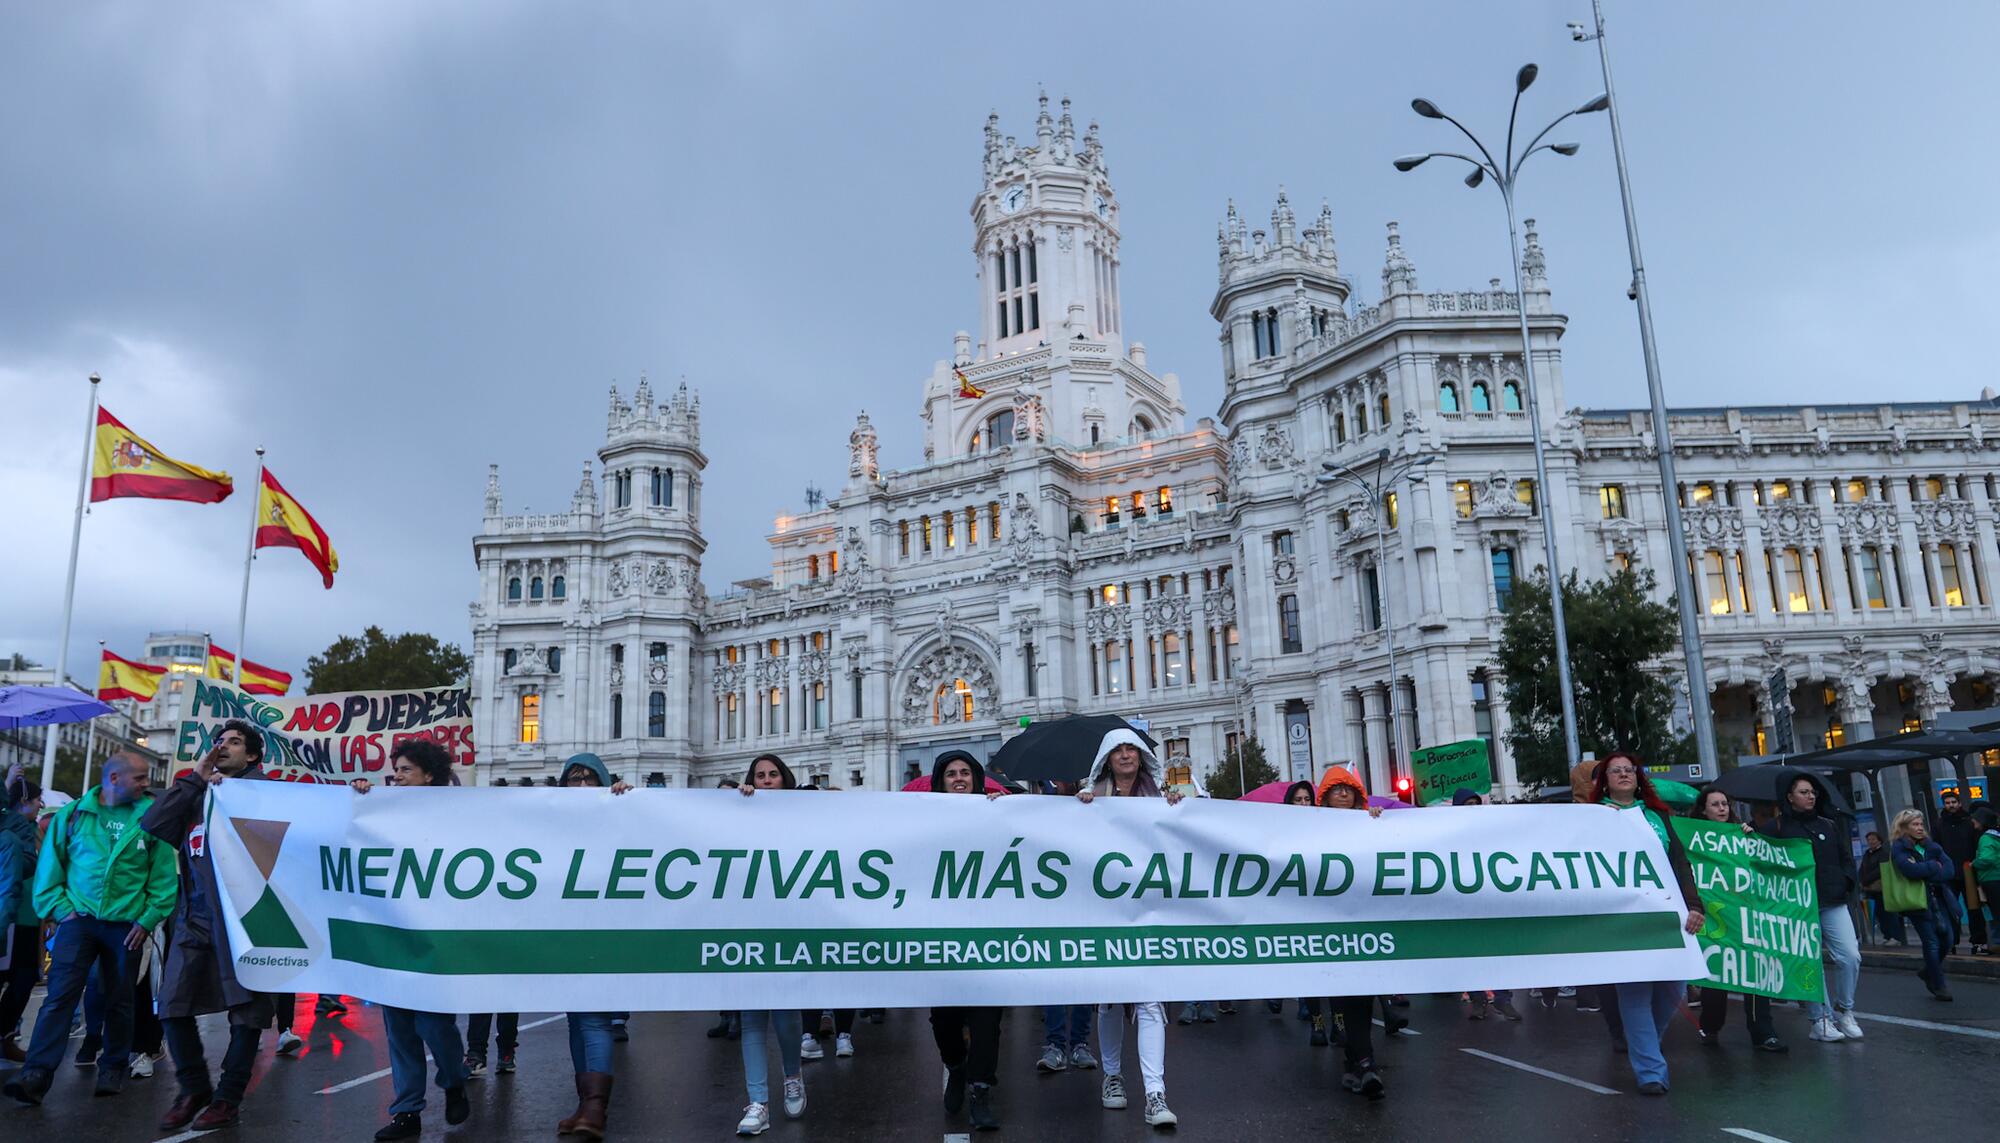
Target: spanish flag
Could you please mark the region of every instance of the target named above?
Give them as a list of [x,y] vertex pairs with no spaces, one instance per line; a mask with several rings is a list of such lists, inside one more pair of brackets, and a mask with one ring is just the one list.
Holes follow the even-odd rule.
[[[274,695],[287,694],[293,677],[289,674],[244,659],[241,687],[247,693]],[[208,677],[226,680],[233,680],[235,671],[235,655],[211,644],[207,666]]]
[[131,699],[138,702],[147,702],[154,698],[167,671],[166,667],[133,662],[107,650],[103,651],[97,695],[100,701]]
[[328,538],[312,516],[286,490],[266,468],[261,475],[255,547],[288,546],[299,549],[308,561],[322,573],[324,587],[330,589],[339,566],[338,558]]
[[973,385],[961,367],[954,366],[953,372],[959,386],[957,396],[963,399],[977,399],[985,396],[985,391]]
[[135,497],[213,503],[226,499],[233,490],[232,477],[168,457],[124,425],[106,409],[99,407],[96,422],[90,498],[91,502],[124,497]]

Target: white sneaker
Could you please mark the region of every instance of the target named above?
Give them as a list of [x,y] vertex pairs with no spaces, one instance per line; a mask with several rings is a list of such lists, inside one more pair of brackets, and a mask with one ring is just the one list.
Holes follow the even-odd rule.
[[803,1115],[807,1102],[806,1092],[802,1077],[787,1077],[783,1084],[784,1111],[788,1118],[797,1119]]
[[285,1029],[280,1032],[276,1042],[276,1054],[282,1056],[289,1056],[297,1052],[304,1045],[304,1041],[290,1029]]
[[1107,1074],[1103,1080],[1101,1091],[1101,1104],[1106,1109],[1120,1110],[1126,1108],[1128,1101],[1121,1075]]
[[855,1046],[851,1034],[841,1032],[837,1037],[836,1042],[835,1055],[840,1058],[849,1058],[855,1054]]
[[753,1136],[762,1134],[770,1129],[771,1123],[767,1107],[762,1103],[752,1102],[745,1107],[745,1112],[735,1129],[738,1136]]
[[134,1078],[150,1078],[154,1075],[155,1057],[145,1053],[139,1053],[132,1056],[129,1067],[129,1075]]
[[806,1034],[801,1037],[800,1055],[803,1060],[819,1060],[823,1058],[824,1052],[816,1037],[810,1034]]
[[1157,1127],[1172,1127],[1178,1124],[1177,1116],[1168,1108],[1162,1092],[1150,1092],[1146,1094],[1144,1120],[1147,1125]]
[[1574,998],[1577,994],[1576,988],[1571,986],[1563,986],[1558,988],[1557,992],[1558,998]]
[[1838,1042],[1846,1038],[1840,1027],[1830,1018],[1823,1017],[1813,1021],[1808,1037],[1810,1040],[1822,1042]]
[[1839,1030],[1846,1039],[1860,1040],[1864,1038],[1864,1033],[1851,1010],[1839,1010],[1836,1015],[1836,1021]]

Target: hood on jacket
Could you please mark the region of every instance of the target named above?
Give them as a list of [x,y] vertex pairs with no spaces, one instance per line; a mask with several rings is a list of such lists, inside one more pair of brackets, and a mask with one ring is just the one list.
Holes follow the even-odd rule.
[[1141,761],[1139,776],[1133,793],[1148,796],[1161,796],[1165,788],[1165,775],[1163,765],[1138,733],[1130,729],[1118,728],[1105,733],[1085,780],[1085,786],[1095,788],[1101,783],[1106,787],[1097,793],[1107,792],[1111,785],[1110,776],[1104,772],[1107,759],[1112,750],[1121,745],[1130,745],[1138,750]]
[[1573,801],[1580,804],[1590,802],[1593,783],[1593,775],[1596,763],[1592,761],[1583,761],[1569,771],[1569,781]]
[[585,752],[572,755],[566,761],[558,781],[559,786],[565,784],[572,770],[580,767],[592,773],[597,779],[600,786],[608,788],[613,784],[611,776],[606,765],[597,754]]
[[1365,806],[1367,797],[1365,787],[1351,770],[1342,766],[1335,766],[1329,768],[1319,783],[1316,801],[1318,805],[1325,806],[1327,793],[1334,785],[1342,785],[1350,787],[1357,793],[1357,806]]
[[1471,804],[1483,804],[1481,795],[1467,788],[1461,787],[1453,793],[1451,800],[1452,806],[1461,806]]
[[986,775],[982,763],[973,755],[963,749],[952,749],[939,754],[935,760],[931,773],[931,791],[941,793],[948,792],[944,785],[944,774],[948,765],[955,761],[964,761],[971,767],[973,778],[973,793],[984,794],[986,786]]
[[[1776,775],[1778,799],[1777,806],[1779,814],[1783,816],[1835,819],[1840,815],[1840,811],[1827,784],[1820,776],[1803,769],[1786,767]],[[1816,795],[1816,804],[1810,815],[1801,815],[1790,805],[1789,790],[1796,781],[1802,778],[1811,783]]]

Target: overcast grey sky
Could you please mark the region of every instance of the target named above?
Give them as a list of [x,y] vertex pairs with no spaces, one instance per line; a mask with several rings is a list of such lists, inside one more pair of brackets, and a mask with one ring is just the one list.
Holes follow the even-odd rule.
[[[846,426],[865,407],[881,427],[887,464],[918,462],[921,379],[977,316],[968,218],[987,111],[1028,138],[1038,83],[1098,121],[1122,205],[1125,329],[1184,384],[1190,418],[1212,413],[1221,394],[1211,297],[1216,223],[1230,197],[1257,225],[1283,182],[1303,218],[1330,200],[1344,270],[1368,300],[1378,296],[1384,222],[1396,218],[1426,288],[1470,288],[1506,271],[1499,197],[1465,190],[1449,169],[1392,172],[1391,156],[1451,144],[1450,131],[1407,110],[1421,93],[1490,135],[1502,131],[1513,69],[1531,59],[1543,70],[1526,103],[1537,124],[1599,91],[1596,54],[1563,30],[1589,3],[944,4],[62,3],[4,0],[0,20],[0,485],[10,517],[0,571],[0,648],[52,659],[90,371],[103,373],[105,404],[167,452],[235,473],[242,491],[220,507],[113,500],[87,519],[71,663],[87,681],[96,638],[137,655],[146,630],[186,625],[232,642],[254,445],[333,536],[344,570],[330,593],[295,553],[266,551],[253,592],[249,656],[293,671],[336,636],[375,623],[464,641],[485,465],[500,462],[508,511],[562,509],[602,435],[606,384],[689,382],[703,397],[709,587],[766,571],[762,536],[812,480],[831,491],[844,481]],[[2000,9],[1991,4],[1616,3],[1609,15],[1669,391],[1676,404],[1972,399],[1995,373],[1981,350],[2000,242],[1994,203]],[[1539,217],[1557,306],[1573,320],[1564,344],[1569,404],[1633,406],[1644,394],[1606,120],[1577,123],[1578,158],[1539,157],[1522,182],[1524,213]]]

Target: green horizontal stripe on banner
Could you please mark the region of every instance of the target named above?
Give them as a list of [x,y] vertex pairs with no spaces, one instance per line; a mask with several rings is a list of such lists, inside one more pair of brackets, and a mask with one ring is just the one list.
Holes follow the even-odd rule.
[[[1026,928],[417,930],[341,919],[328,920],[330,955],[337,960],[387,969],[436,975],[652,974],[835,971],[959,971],[971,967],[1018,969],[1258,965],[1654,951],[1682,948],[1681,917],[1673,912],[1226,926],[1091,926]],[[746,954],[752,946],[761,951],[760,962]]]

